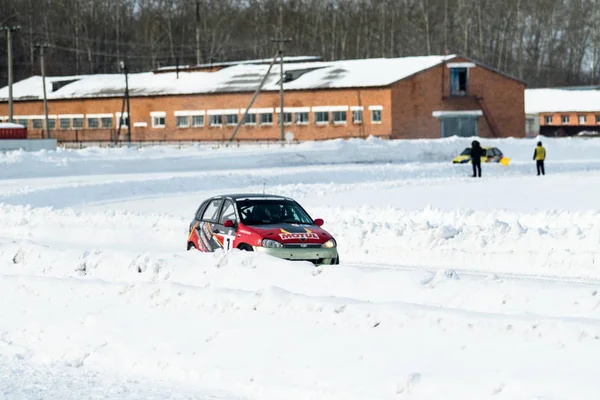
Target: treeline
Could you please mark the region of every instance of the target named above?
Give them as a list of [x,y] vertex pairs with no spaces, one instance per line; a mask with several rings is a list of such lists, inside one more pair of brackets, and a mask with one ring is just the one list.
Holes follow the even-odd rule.
[[[279,35],[280,8],[283,16],[283,36],[293,39],[285,45],[285,55],[317,55],[326,60],[455,53],[470,57],[523,79],[532,87],[589,84],[600,84],[600,0],[0,0],[0,26],[21,26],[13,36],[15,80],[41,73],[38,44],[48,44],[46,64],[47,75],[62,75],[119,72],[119,60],[126,60],[131,71],[145,71],[166,65],[202,63],[272,57],[278,46],[271,40]],[[0,87],[7,84],[7,47],[4,32],[0,32]]]

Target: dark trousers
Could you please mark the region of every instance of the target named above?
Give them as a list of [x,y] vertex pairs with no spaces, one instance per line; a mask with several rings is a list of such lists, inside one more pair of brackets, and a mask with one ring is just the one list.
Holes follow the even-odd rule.
[[540,173],[545,176],[544,164],[544,160],[537,160],[536,162],[537,170],[537,174],[539,177]]
[[[472,161],[473,171],[473,177],[479,176],[480,178],[481,176],[481,161],[479,160],[474,160]],[[478,175],[477,173],[478,171]]]

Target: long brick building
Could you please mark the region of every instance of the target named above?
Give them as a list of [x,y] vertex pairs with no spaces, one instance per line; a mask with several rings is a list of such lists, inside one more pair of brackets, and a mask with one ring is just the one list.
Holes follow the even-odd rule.
[[[463,57],[450,55],[403,58],[354,60],[329,62],[307,60],[284,63],[285,100],[283,114],[286,132],[291,132],[296,140],[318,140],[322,139],[377,136],[389,138],[437,138],[450,136],[521,137],[525,136],[524,82]],[[167,69],[153,72],[128,74],[131,116],[122,113],[125,79],[123,74],[52,77],[46,79],[50,135],[60,141],[157,140],[227,140],[242,117],[253,94],[269,68],[263,61],[190,68],[177,72]],[[247,114],[235,138],[242,140],[271,140],[279,138],[279,68],[277,64],[271,69],[262,91]],[[34,76],[13,84],[14,121],[28,126],[30,138],[42,137],[44,123],[42,77]],[[8,87],[0,89],[0,121],[8,120]],[[127,137],[127,124],[131,124],[131,137]],[[120,138],[116,133],[121,122]]]
[[578,135],[600,135],[600,86],[588,86],[586,87],[554,88],[528,89],[525,94],[527,119],[536,125],[537,133],[545,136],[558,137]]

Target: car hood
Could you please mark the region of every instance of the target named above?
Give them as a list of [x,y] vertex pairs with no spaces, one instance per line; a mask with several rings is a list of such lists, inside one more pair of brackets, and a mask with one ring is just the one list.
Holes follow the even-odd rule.
[[271,239],[284,243],[324,243],[333,237],[328,232],[321,228],[314,225],[282,224],[272,224],[270,225],[256,225],[252,226],[244,225],[246,229],[252,231],[265,239]]

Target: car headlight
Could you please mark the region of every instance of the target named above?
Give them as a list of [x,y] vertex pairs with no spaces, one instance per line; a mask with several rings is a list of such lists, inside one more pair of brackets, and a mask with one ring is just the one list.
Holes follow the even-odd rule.
[[279,242],[274,240],[268,239],[263,239],[262,242],[262,247],[269,248],[281,248],[284,246]]
[[333,239],[331,239],[324,243],[323,243],[322,247],[325,248],[335,248],[337,245],[335,240]]

